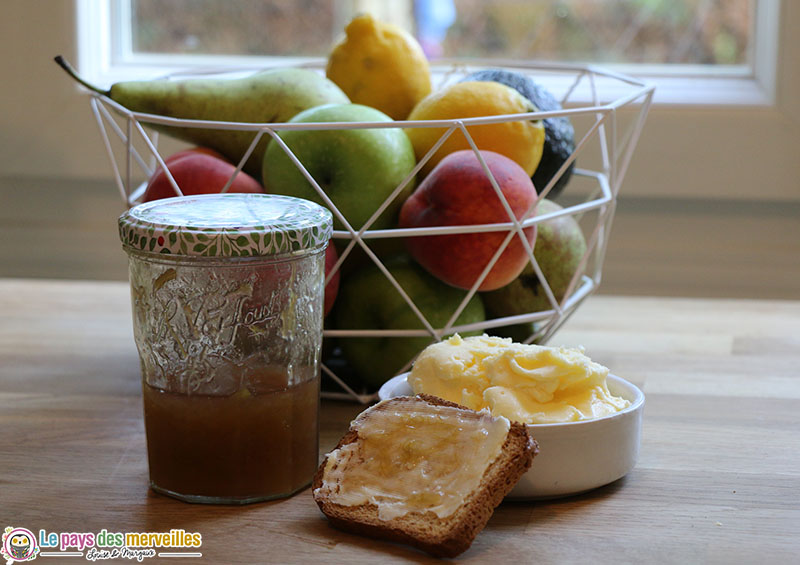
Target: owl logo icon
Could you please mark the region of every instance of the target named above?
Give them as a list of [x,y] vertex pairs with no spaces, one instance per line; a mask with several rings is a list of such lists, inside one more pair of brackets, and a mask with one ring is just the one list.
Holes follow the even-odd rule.
[[2,537],[2,549],[0,553],[6,561],[6,565],[11,565],[15,562],[31,561],[37,557],[39,550],[34,534],[30,531],[24,528],[6,527]]

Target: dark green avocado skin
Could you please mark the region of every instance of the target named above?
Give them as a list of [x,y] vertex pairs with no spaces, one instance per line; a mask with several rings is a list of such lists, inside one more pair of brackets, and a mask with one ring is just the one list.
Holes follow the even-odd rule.
[[[574,129],[568,117],[559,117],[544,119],[545,139],[541,161],[532,177],[533,182],[538,192],[543,189],[574,150]],[[551,111],[563,109],[561,105],[550,92],[527,75],[504,69],[486,69],[470,74],[459,82],[474,81],[494,81],[513,88],[532,102],[539,111]],[[566,186],[572,174],[575,164],[574,160],[548,194],[547,198],[555,198]]]

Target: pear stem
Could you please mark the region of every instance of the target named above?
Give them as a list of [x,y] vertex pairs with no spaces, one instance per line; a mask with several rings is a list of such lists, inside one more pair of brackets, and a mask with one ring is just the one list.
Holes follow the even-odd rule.
[[109,96],[110,94],[110,90],[103,90],[89,83],[81,77],[79,76],[77,72],[63,56],[59,55],[54,58],[54,61],[69,74],[72,78],[85,87],[93,91],[102,95]]

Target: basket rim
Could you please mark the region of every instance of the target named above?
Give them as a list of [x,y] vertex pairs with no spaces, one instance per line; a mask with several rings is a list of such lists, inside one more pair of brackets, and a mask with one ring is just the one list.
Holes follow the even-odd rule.
[[[596,92],[594,103],[556,110],[485,116],[429,120],[398,120],[384,121],[287,123],[283,122],[242,122],[175,118],[157,114],[133,111],[104,94],[85,89],[92,97],[101,100],[122,114],[143,123],[177,127],[231,130],[256,132],[260,131],[307,130],[416,128],[435,128],[483,125],[519,121],[532,121],[586,114],[608,113],[642,98],[653,95],[655,84],[592,64],[580,64],[537,62],[529,62],[499,59],[441,59],[433,62],[433,68],[447,68],[448,73],[464,71],[471,66],[493,65],[497,68],[510,68],[522,71],[566,72],[575,74],[573,87],[586,76],[610,79],[623,83],[632,88],[631,92],[604,103],[597,102]],[[194,70],[188,69],[160,77],[166,79],[239,72],[254,72],[290,67],[279,66],[251,68],[225,67]],[[324,64],[324,58],[292,67],[317,69]]]

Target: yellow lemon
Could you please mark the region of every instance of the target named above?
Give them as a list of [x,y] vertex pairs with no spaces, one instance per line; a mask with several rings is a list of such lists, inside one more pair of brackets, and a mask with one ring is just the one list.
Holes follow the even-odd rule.
[[380,110],[395,120],[404,120],[413,107],[431,91],[430,71],[427,59],[415,38],[402,29],[394,25],[377,21],[371,15],[356,16],[345,28],[346,36],[334,46],[327,62],[326,76],[343,90],[353,103],[363,104]]
[[[407,120],[440,120],[516,114],[538,111],[532,102],[508,86],[496,82],[476,81],[456,83],[434,92],[419,102],[409,115]],[[535,171],[542,156],[545,135],[542,120],[520,120],[500,123],[467,126],[467,130],[480,150],[489,150],[503,155],[517,162],[530,176]],[[411,128],[406,130],[414,148],[417,160],[421,160],[445,132],[447,128]],[[456,151],[471,148],[462,132],[455,130],[420,171],[426,175],[443,157]]]

